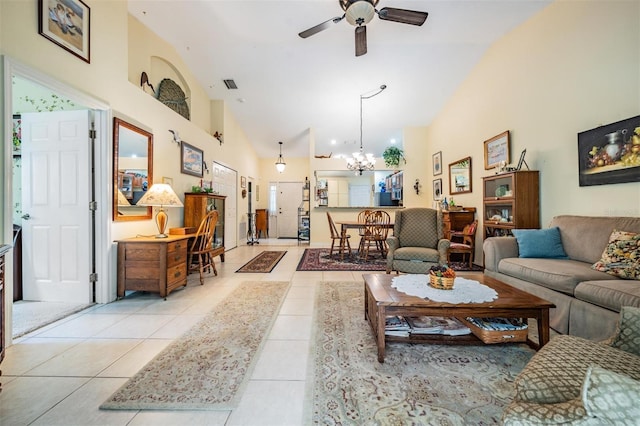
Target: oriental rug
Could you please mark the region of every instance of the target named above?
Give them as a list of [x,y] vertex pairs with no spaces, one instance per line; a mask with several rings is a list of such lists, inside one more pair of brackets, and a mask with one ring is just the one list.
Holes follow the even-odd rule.
[[270,273],[286,253],[286,251],[263,251],[248,262],[236,271],[238,273]]
[[[299,271],[385,271],[386,267],[386,258],[382,258],[378,253],[371,255],[366,262],[359,257],[356,250],[353,251],[351,256],[344,256],[344,260],[340,260],[340,255],[335,252],[333,256],[329,256],[330,251],[329,248],[305,249],[296,270]],[[482,267],[475,265],[470,269],[467,262],[451,262],[449,266],[457,271],[483,271]]]
[[324,282],[319,285],[316,295],[307,390],[306,424],[326,425],[333,424],[402,425],[406,424],[439,425],[499,424],[503,408],[512,400],[514,393],[513,381],[535,352],[524,344],[469,346],[415,344],[387,342],[384,364],[377,361],[377,347],[371,330],[363,315],[363,282]]
[[101,405],[101,409],[129,410],[134,409],[165,410],[188,410],[192,409],[227,410],[235,407],[250,376],[264,341],[268,335],[289,286],[289,282],[244,282],[221,302],[200,322],[166,348]]

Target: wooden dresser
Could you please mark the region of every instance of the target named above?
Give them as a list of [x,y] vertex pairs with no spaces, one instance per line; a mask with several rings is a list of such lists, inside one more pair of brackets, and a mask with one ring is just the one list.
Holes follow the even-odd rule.
[[[0,248],[0,364],[4,358],[5,352],[5,305],[4,307],[5,299],[5,286],[6,282],[5,277],[6,264],[5,259],[5,255],[10,248],[10,245],[2,245]],[[0,383],[0,391],[2,390]],[[2,372],[0,370],[0,377]]]
[[472,207],[467,207],[462,210],[458,211],[443,211],[444,239],[450,239],[451,231],[462,231],[466,225],[472,223],[475,219],[476,208]]
[[166,238],[140,237],[118,240],[117,283],[117,298],[123,297],[126,291],[141,291],[158,292],[160,296],[166,298],[172,290],[187,284],[187,254],[189,238],[194,236],[193,234],[186,235],[170,235]]

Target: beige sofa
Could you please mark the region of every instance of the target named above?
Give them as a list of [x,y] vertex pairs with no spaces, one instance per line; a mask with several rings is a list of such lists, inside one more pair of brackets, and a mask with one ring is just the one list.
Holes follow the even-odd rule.
[[548,228],[559,227],[563,247],[569,259],[519,258],[517,239],[510,237],[494,237],[486,239],[483,245],[485,274],[552,302],[557,306],[550,313],[550,324],[553,329],[563,334],[569,334],[593,340],[603,340],[613,335],[621,306],[640,307],[640,281],[620,279],[606,273],[591,269],[592,265],[600,259],[614,229],[640,233],[640,217],[597,217],[564,215],[553,218]]

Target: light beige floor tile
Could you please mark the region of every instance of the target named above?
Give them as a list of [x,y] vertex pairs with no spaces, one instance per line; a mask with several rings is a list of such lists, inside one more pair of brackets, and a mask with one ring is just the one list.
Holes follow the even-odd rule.
[[305,380],[309,348],[309,340],[267,340],[260,355],[251,378],[253,380]]
[[251,380],[248,385],[237,409],[233,411],[226,426],[275,426],[296,426],[303,425],[303,407],[305,391],[305,381],[257,381]]
[[173,320],[163,325],[163,326],[150,336],[151,339],[175,339],[181,336],[202,320],[206,315],[180,315]]
[[4,376],[11,375],[20,375],[51,359],[76,345],[82,343],[85,339],[72,339],[58,338],[60,339],[34,337],[22,341],[7,348],[4,360],[1,367]]
[[292,286],[289,290],[286,296],[286,299],[314,299],[316,290],[315,286]]
[[3,425],[25,425],[29,424],[88,381],[88,378],[68,377],[21,377],[2,385],[4,386],[0,395],[0,419]]
[[172,341],[172,339],[146,339],[125,354],[99,373],[98,377],[130,378],[167,347]]
[[306,340],[310,339],[311,333],[312,317],[309,315],[279,315],[276,319],[269,335],[268,339],[275,340]]
[[86,314],[78,317],[70,321],[65,322],[44,332],[37,335],[39,337],[91,337],[96,335],[103,330],[113,325],[127,317],[127,314]]
[[139,412],[127,426],[206,426],[223,426],[227,424],[230,411],[153,411],[145,410]]
[[97,334],[95,337],[100,338],[147,338],[160,329],[166,324],[176,319],[176,315],[155,315],[135,314],[127,317],[115,324]]
[[312,298],[304,299],[291,299],[287,298],[283,303],[280,312],[281,315],[311,315],[313,311],[314,304],[314,300]]
[[85,426],[92,425],[120,425],[127,424],[135,415],[136,411],[114,410],[102,410],[98,408],[107,398],[126,382],[126,379],[100,378],[89,381],[35,421],[32,425],[81,425]]
[[25,374],[29,376],[72,376],[93,377],[99,373],[140,343],[140,339],[91,339],[77,345],[33,369]]

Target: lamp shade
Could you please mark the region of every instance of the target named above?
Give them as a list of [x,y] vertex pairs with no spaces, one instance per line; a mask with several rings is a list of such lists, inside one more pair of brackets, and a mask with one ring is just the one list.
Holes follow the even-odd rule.
[[130,202],[128,200],[122,192],[122,191],[118,189],[117,192],[117,202],[118,206],[131,206]]
[[159,232],[156,236],[156,238],[167,238],[165,231],[166,225],[168,220],[168,216],[163,207],[181,207],[183,204],[173,190],[169,184],[153,184],[149,190],[144,195],[136,204],[139,206],[160,206],[160,209],[156,215],[156,223]]

